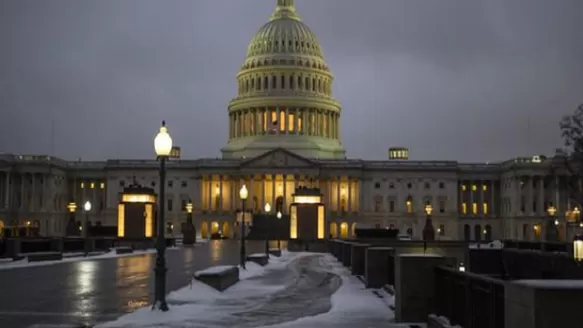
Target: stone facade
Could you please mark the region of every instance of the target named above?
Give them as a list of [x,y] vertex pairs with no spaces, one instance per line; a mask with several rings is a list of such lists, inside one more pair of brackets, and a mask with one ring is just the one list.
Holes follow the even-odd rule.
[[[438,239],[493,239],[497,238],[542,239],[544,234],[547,207],[551,204],[557,206],[560,232],[565,239],[565,217],[575,208],[569,203],[565,186],[566,175],[552,171],[552,161],[529,158],[518,158],[502,163],[465,164],[452,161],[411,161],[400,155],[397,160],[373,161],[346,158],[340,138],[340,105],[332,96],[332,75],[315,34],[299,19],[293,0],[279,0],[270,21],[259,30],[250,43],[245,60],[237,76],[238,94],[228,105],[228,144],[222,149],[223,159],[171,160],[168,164],[166,199],[168,234],[178,234],[181,224],[186,220],[185,205],[191,199],[194,205],[193,218],[195,226],[202,236],[218,231],[232,237],[236,211],[241,207],[238,190],[245,183],[249,190],[248,208],[258,213],[266,202],[288,215],[294,189],[300,186],[321,188],[326,209],[326,236],[351,237],[357,225],[384,228],[393,227],[419,238],[425,221],[424,206],[433,205],[433,222]],[[43,235],[63,235],[68,217],[67,204],[71,201],[78,203],[77,212],[82,214],[82,204],[89,199],[93,205],[88,217],[92,222],[116,226],[117,207],[122,189],[135,180],[145,187],[158,188],[158,163],[154,160],[109,160],[98,162],[69,162],[49,156],[0,154],[0,226],[38,226]]]
[[[573,209],[568,199],[565,186],[566,175],[552,175],[550,160],[540,162],[522,158],[495,164],[464,164],[453,162],[326,160],[307,159],[284,149],[275,149],[253,159],[219,159],[173,160],[168,163],[167,200],[167,217],[177,235],[181,223],[186,220],[185,205],[191,199],[194,205],[193,219],[198,231],[220,230],[227,235],[231,235],[236,212],[241,206],[238,190],[245,183],[250,191],[247,207],[259,213],[267,202],[287,215],[294,190],[298,186],[320,187],[326,207],[326,236],[350,237],[357,225],[382,228],[392,226],[404,232],[411,228],[414,236],[419,238],[425,221],[424,207],[427,202],[433,205],[433,223],[439,239],[484,239],[509,238],[535,240],[544,238],[545,222],[549,219],[545,209],[551,203],[557,207],[560,233],[565,238],[566,214]],[[99,162],[68,162],[49,156],[0,155],[0,225],[39,225],[43,235],[63,235],[67,218],[67,203],[73,200],[80,205],[88,199],[93,204],[90,216],[92,222],[100,221],[104,225],[116,225],[117,208],[122,190],[134,180],[146,187],[158,188],[158,162],[151,160],[134,161],[114,160]]]

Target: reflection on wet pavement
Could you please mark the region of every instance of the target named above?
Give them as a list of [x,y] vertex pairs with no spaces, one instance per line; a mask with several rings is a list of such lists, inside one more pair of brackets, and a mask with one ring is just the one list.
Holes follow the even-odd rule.
[[[153,292],[155,254],[145,254],[128,257],[105,259],[88,259],[83,261],[62,263],[52,265],[4,270],[0,271],[0,327],[26,328],[36,324],[90,324],[111,320],[123,314],[148,305]],[[168,271],[167,287],[169,291],[178,289],[189,284],[193,273],[212,265],[231,264],[238,264],[239,245],[237,241],[214,241],[191,248],[168,250],[166,254]],[[263,248],[263,242],[249,242],[249,252],[260,252]]]

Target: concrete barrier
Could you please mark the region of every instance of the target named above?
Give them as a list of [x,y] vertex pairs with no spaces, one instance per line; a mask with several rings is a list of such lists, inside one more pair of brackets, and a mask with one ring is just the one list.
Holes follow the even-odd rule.
[[134,250],[130,247],[119,247],[114,250],[116,250],[116,254],[129,254],[133,253]]
[[394,253],[394,249],[387,247],[370,247],[366,249],[365,268],[365,279],[367,288],[380,288],[388,284],[390,255]]
[[213,266],[215,267],[210,267],[204,270],[195,272],[194,277],[195,279],[204,283],[221,292],[227,289],[239,281],[239,271],[238,267],[234,266]]
[[252,254],[247,256],[247,261],[253,262],[262,266],[264,266],[268,264],[268,255],[263,253],[259,253],[255,254]]
[[362,276],[365,274],[366,252],[371,245],[367,244],[353,244],[351,250],[351,273],[354,275],[358,275]]
[[63,259],[63,254],[58,252],[40,252],[36,253],[28,254],[26,256],[29,262],[33,262],[52,261],[58,261]]
[[342,244],[341,253],[341,260],[342,264],[346,267],[350,267],[351,265],[351,258],[352,248],[353,242],[344,241]]

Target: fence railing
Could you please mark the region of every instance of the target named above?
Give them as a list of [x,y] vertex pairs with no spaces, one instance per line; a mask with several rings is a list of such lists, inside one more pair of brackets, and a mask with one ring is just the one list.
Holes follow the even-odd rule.
[[503,281],[467,272],[461,272],[455,268],[443,267],[437,267],[435,270],[435,280],[434,311],[436,315],[447,317],[452,325],[459,325],[465,328],[505,328],[504,321],[504,285]]

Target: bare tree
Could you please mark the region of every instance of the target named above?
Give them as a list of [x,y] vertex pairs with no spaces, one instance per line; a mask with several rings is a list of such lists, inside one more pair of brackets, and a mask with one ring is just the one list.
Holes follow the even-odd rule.
[[577,108],[573,114],[563,117],[560,123],[560,127],[564,141],[565,149],[558,153],[555,161],[560,167],[564,169],[569,176],[567,183],[568,194],[571,200],[575,202],[580,208],[583,203],[583,190],[581,182],[583,175],[583,104]]

